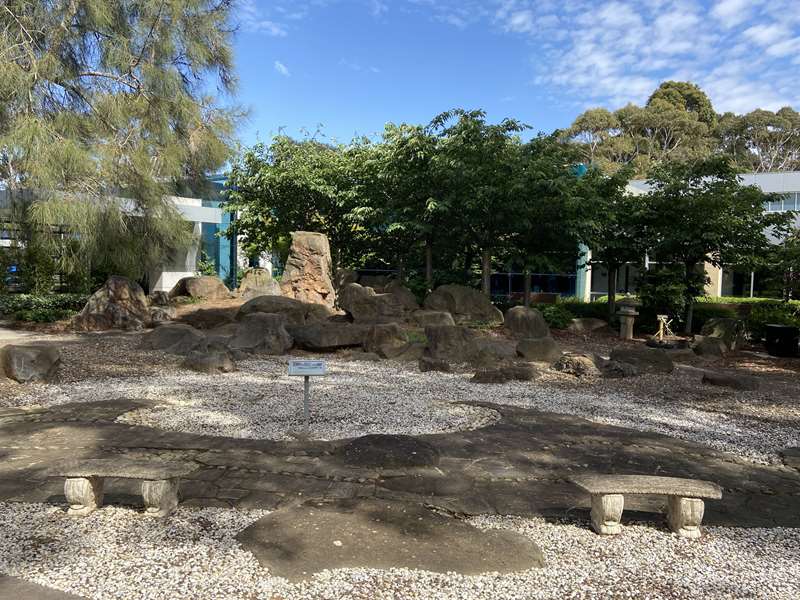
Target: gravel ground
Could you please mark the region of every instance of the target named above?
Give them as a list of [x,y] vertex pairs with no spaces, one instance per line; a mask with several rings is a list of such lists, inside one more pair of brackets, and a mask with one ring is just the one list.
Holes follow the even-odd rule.
[[[671,375],[645,376],[616,380],[582,380],[549,371],[538,381],[488,385],[471,384],[468,374],[419,373],[414,363],[354,361],[328,356],[330,376],[313,380],[311,438],[334,439],[380,432],[414,434],[445,432],[476,428],[495,421],[495,411],[455,404],[468,401],[485,401],[578,416],[598,422],[665,434],[731,452],[746,460],[763,464],[780,464],[779,450],[800,444],[800,400],[797,396],[797,372],[755,365],[763,386],[759,392],[742,392],[700,384],[699,370],[681,366]],[[64,363],[56,384],[0,387],[0,406],[33,406],[123,398],[156,400],[160,405],[126,414],[120,420],[176,431],[247,438],[289,439],[302,429],[302,380],[285,376],[287,357],[269,357],[241,362],[239,372],[222,376],[201,375],[179,368],[180,357],[138,350],[137,335],[85,336],[77,343],[67,343],[63,348]]]
[[180,508],[168,521],[150,520],[130,508],[106,507],[81,520],[67,517],[63,508],[44,505],[0,503],[0,571],[51,587],[96,599],[153,600],[169,599],[358,600],[434,599],[451,600],[646,598],[651,599],[762,599],[787,600],[800,597],[800,529],[706,528],[707,535],[699,541],[683,540],[651,524],[627,523],[621,536],[610,538],[594,535],[584,522],[504,517],[480,517],[470,520],[478,528],[509,528],[533,539],[544,552],[547,567],[506,575],[465,576],[396,569],[386,571],[357,569],[327,571],[300,585],[270,575],[235,539],[235,535],[267,512],[211,508],[201,509]]

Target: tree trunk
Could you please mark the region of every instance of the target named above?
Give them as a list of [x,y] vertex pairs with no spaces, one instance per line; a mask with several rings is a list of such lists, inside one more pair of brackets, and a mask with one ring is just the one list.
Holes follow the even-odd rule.
[[608,312],[609,320],[613,319],[616,311],[616,294],[617,284],[618,268],[614,267],[614,268],[608,267],[607,274],[608,281],[607,285],[608,293]]
[[401,282],[405,279],[404,267],[404,263],[402,255],[397,255],[397,280]]
[[489,249],[483,249],[481,256],[482,278],[481,287],[482,291],[487,297],[491,296],[491,257]]
[[690,336],[692,333],[694,301],[694,294],[692,291],[692,279],[695,269],[695,264],[685,263],[686,285],[686,291],[685,291],[687,303],[685,317],[685,324],[684,331],[685,335]]
[[524,307],[530,307],[531,303],[531,290],[532,286],[531,275],[530,269],[524,269],[523,273],[524,281]]
[[426,239],[425,246],[425,278],[428,291],[432,291],[433,287],[433,260],[432,245],[430,241]]

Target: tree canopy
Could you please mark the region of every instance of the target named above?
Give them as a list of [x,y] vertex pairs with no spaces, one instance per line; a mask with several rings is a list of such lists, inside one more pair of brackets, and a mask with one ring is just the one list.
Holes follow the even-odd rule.
[[225,94],[234,88],[230,22],[231,0],[57,0],[50,2],[6,0],[0,8],[0,183],[9,190],[25,189],[36,194],[27,214],[43,234],[55,228],[72,231],[69,248],[61,243],[62,237],[51,236],[62,270],[73,271],[88,266],[139,278],[191,239],[167,196],[186,184],[198,186],[207,172],[220,168],[232,154],[236,111],[224,110],[208,92],[215,86]]

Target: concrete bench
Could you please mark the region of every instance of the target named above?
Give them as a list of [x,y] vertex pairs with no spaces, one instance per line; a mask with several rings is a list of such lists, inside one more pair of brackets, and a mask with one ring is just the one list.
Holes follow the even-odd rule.
[[621,532],[620,521],[624,506],[624,495],[662,495],[668,497],[667,521],[671,530],[684,538],[697,538],[701,536],[700,526],[704,512],[704,499],[722,499],[722,490],[716,483],[700,480],[657,476],[635,475],[588,475],[572,478],[571,482],[591,494],[591,520],[593,529],[599,534],[614,535]]
[[95,459],[77,460],[59,464],[48,470],[51,477],[65,477],[65,496],[70,506],[67,514],[73,516],[85,516],[102,506],[104,490],[104,478],[116,478],[142,480],[142,494],[147,516],[166,517],[177,507],[180,478],[196,470],[197,466],[190,463],[170,462],[160,462],[116,457],[108,459]]

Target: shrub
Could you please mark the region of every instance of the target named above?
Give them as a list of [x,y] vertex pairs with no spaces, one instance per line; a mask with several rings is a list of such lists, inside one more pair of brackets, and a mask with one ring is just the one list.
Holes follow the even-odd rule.
[[800,308],[794,304],[784,303],[777,303],[769,304],[764,303],[754,306],[746,322],[746,326],[751,338],[755,341],[763,340],[765,336],[766,325],[771,324],[795,326],[800,327]]
[[606,301],[582,302],[575,300],[569,300],[560,304],[564,307],[572,314],[574,318],[597,318],[603,320],[608,320],[608,306]]
[[553,305],[540,306],[539,309],[548,325],[552,328],[557,329],[566,329],[570,324],[574,316],[565,306],[564,304],[551,304]]
[[17,321],[51,322],[69,318],[80,312],[88,298],[85,294],[54,294],[42,295],[20,294],[7,294],[0,296],[0,314],[11,316]]

